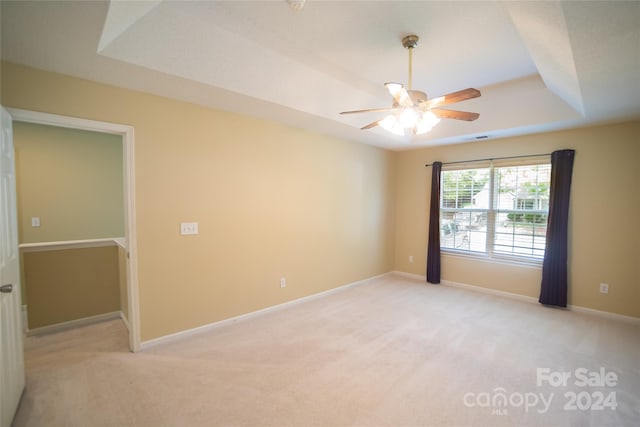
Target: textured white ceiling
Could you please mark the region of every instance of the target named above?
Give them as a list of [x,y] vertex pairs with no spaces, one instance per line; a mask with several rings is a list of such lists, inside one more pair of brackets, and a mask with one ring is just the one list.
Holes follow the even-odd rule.
[[[13,62],[264,118],[354,141],[395,149],[468,141],[480,135],[498,137],[636,118],[640,117],[640,2],[508,2],[332,1],[308,0],[301,12],[290,9],[286,1],[150,1],[76,2],[6,1],[2,1],[2,58]],[[407,82],[408,55],[399,40],[411,32],[421,37],[413,57],[413,86],[434,97],[468,87],[480,88],[483,97],[450,106],[457,109],[481,113],[475,122],[444,120],[430,133],[412,140],[389,135],[381,129],[362,131],[358,127],[382,117],[378,112],[340,117],[339,111],[390,106],[390,99],[382,83],[390,81]]]

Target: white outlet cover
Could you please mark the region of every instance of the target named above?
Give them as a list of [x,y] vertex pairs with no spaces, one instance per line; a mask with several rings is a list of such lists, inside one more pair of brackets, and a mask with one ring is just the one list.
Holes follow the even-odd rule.
[[199,233],[198,230],[198,223],[196,222],[192,222],[186,223],[186,222],[180,224],[180,231],[181,235],[196,235]]
[[38,217],[32,217],[31,219],[31,223],[32,227],[40,227],[40,218]]

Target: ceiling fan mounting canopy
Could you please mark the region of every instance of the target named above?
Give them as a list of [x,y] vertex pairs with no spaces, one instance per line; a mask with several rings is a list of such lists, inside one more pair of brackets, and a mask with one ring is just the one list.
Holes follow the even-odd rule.
[[412,89],[412,51],[417,45],[420,38],[416,35],[407,35],[402,40],[402,45],[409,50],[409,71],[407,87],[399,83],[384,83],[393,99],[392,107],[349,111],[342,112],[339,114],[369,113],[378,112],[389,112],[393,113],[383,119],[371,123],[362,127],[363,130],[372,128],[378,125],[395,134],[402,135],[426,133],[443,118],[470,121],[476,120],[480,115],[476,113],[445,109],[439,107],[481,96],[480,90],[468,88],[433,99],[428,99],[427,94],[422,91]]
[[418,42],[420,38],[416,35],[408,35],[402,39],[402,44],[404,48],[411,49],[417,47]]

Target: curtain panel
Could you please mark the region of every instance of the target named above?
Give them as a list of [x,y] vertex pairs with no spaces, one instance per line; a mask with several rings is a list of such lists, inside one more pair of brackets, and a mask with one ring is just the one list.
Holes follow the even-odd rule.
[[432,167],[431,192],[430,197],[430,210],[428,234],[428,247],[426,277],[428,282],[434,284],[439,284],[441,275],[440,246],[440,195],[442,162],[433,162]]
[[575,150],[560,150],[552,153],[551,158],[551,169],[550,190],[549,211],[547,229],[545,253],[543,264],[541,288],[539,300],[540,304],[563,307],[567,306],[568,275],[567,266],[568,240],[568,219],[572,174]]

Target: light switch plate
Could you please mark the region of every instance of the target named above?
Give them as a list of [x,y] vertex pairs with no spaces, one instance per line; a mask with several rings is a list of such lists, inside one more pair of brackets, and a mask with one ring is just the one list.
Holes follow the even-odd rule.
[[181,235],[197,235],[198,233],[198,223],[196,222],[184,222],[186,223],[181,223],[180,227],[180,231]]

